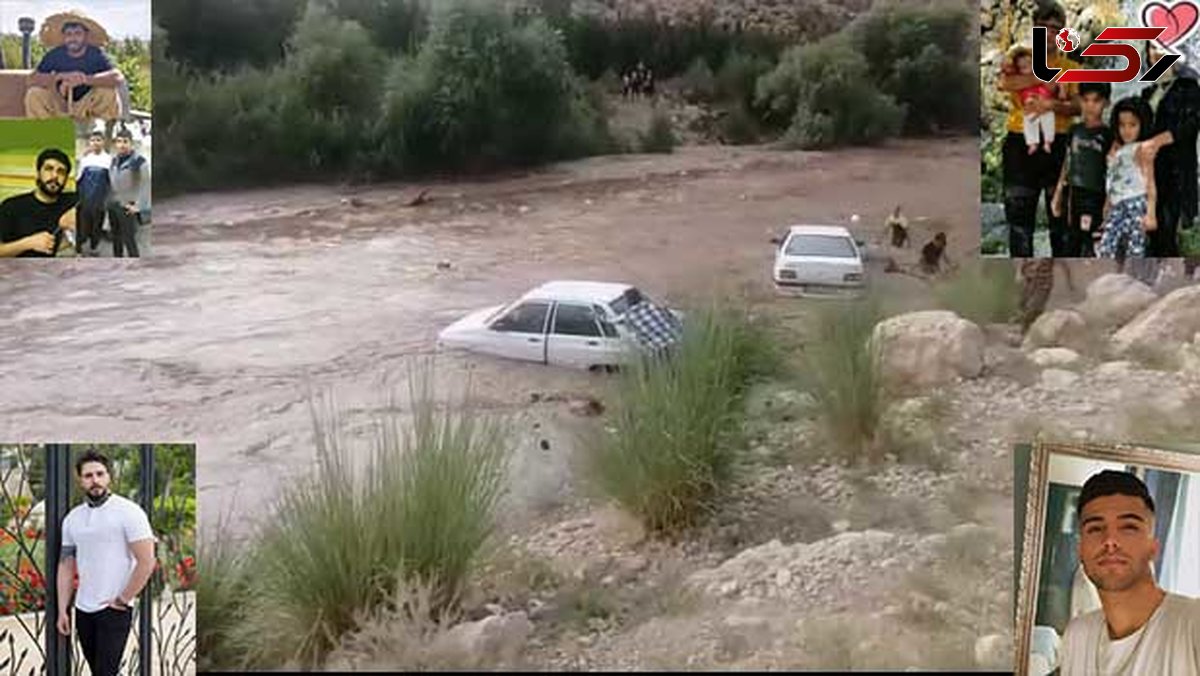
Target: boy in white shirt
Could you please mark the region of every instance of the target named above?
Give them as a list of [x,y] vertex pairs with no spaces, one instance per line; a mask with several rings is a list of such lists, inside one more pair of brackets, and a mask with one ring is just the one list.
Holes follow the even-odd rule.
[[105,217],[105,207],[110,188],[109,172],[112,164],[112,157],[105,149],[105,141],[102,132],[95,131],[89,137],[87,151],[79,158],[76,185],[79,198],[78,209],[78,246],[80,253],[84,251],[83,242],[88,241],[91,254],[95,255],[101,236],[101,231]]

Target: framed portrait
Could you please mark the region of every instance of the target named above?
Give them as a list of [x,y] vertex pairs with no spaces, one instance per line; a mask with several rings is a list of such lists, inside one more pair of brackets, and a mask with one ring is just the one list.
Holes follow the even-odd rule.
[[1041,442],[1034,444],[1029,460],[1027,488],[1024,497],[1024,512],[1019,577],[1016,616],[1017,675],[1042,676],[1058,672],[1064,629],[1073,618],[1101,609],[1099,593],[1086,573],[1078,555],[1081,532],[1076,506],[1081,489],[1089,478],[1105,469],[1132,473],[1144,483],[1154,503],[1153,536],[1161,545],[1149,564],[1155,584],[1166,592],[1192,598],[1200,598],[1200,454],[1129,445]]

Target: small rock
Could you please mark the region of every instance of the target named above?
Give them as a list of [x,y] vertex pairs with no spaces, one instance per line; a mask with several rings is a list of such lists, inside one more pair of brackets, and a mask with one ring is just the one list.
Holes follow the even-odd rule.
[[775,579],[776,585],[782,588],[787,587],[790,583],[792,579],[792,574],[790,570],[786,568],[781,568],[776,572]]
[[613,575],[606,575],[601,581],[602,586],[611,586],[616,583],[616,577]]
[[452,265],[449,261],[443,260],[437,263],[437,269],[442,270],[447,270],[451,269]]
[[1129,361],[1122,360],[1118,361],[1111,361],[1100,364],[1095,371],[1097,375],[1105,377],[1120,377],[1129,375],[1131,371],[1135,370],[1135,365]]
[[550,445],[547,439],[540,439],[539,446],[542,451],[550,451]]
[[528,213],[530,211],[530,207],[525,205],[521,205],[518,209],[518,213],[524,214]]
[[568,404],[568,409],[572,414],[584,417],[592,417],[602,415],[605,409],[601,402],[593,398],[584,398],[571,400]]
[[1067,390],[1074,387],[1080,381],[1080,376],[1073,372],[1054,368],[1043,371],[1041,381],[1042,387],[1048,390],[1057,391]]
[[1077,364],[1080,360],[1080,355],[1073,350],[1066,348],[1052,347],[1034,350],[1028,357],[1031,361],[1041,367],[1050,367],[1069,366]]
[[832,523],[832,528],[835,533],[842,533],[849,530],[851,526],[850,520],[842,520],[837,520]]
[[485,610],[491,615],[502,615],[505,613],[505,609],[498,604],[489,603],[484,606]]
[[717,590],[719,595],[726,597],[731,596],[737,593],[739,589],[739,582],[735,579],[731,579],[721,584]]

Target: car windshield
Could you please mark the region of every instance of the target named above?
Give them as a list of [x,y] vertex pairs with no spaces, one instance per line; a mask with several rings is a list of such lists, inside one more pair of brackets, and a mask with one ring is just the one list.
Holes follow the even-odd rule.
[[791,256],[813,256],[843,258],[857,258],[856,253],[850,239],[844,236],[824,235],[796,234],[789,239],[786,247],[785,254]]
[[615,315],[619,317],[624,315],[631,308],[641,303],[645,298],[637,288],[629,288],[619,297],[611,302],[610,306]]

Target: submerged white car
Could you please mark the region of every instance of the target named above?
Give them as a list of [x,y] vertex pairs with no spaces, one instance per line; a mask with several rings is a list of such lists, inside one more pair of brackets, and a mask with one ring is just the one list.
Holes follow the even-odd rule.
[[773,280],[777,290],[784,293],[808,296],[855,295],[863,290],[865,277],[863,255],[859,244],[845,227],[838,226],[793,225],[784,239],[772,241],[779,244],[773,268]]
[[553,281],[531,290],[513,303],[485,308],[469,314],[441,331],[438,338],[439,348],[457,348],[508,358],[587,369],[606,368],[626,363],[643,349],[670,346],[681,333],[681,315],[654,303],[633,286],[625,284],[581,281]]

